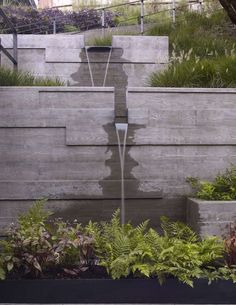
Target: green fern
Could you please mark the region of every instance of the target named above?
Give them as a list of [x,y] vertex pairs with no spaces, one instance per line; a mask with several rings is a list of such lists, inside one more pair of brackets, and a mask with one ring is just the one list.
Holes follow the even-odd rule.
[[115,211],[110,222],[104,222],[100,224],[95,224],[89,223],[87,230],[95,236],[96,252],[100,265],[106,268],[107,272],[114,279],[125,277],[132,275],[136,276],[155,277],[162,283],[166,277],[173,276],[177,278],[181,281],[191,286],[193,285],[193,279],[201,277],[205,268],[213,263],[218,259],[222,257],[223,251],[223,244],[215,238],[209,238],[202,241],[198,240],[196,234],[187,226],[180,222],[172,222],[164,217],[160,220],[163,231],[163,235],[159,235],[154,229],[148,229],[148,220],[134,228],[130,223],[121,226],[119,211]]
[[0,257],[0,280],[4,280],[6,276],[6,272],[4,266],[3,261]]
[[190,227],[189,227],[183,223],[178,221],[176,222],[170,222],[168,218],[163,216],[162,218],[161,216],[161,225],[164,235],[170,238],[177,238],[187,242],[195,242],[199,239],[198,238],[195,232],[192,231]]
[[136,227],[134,227],[129,223],[122,226],[120,222],[120,211],[118,210],[114,213],[110,222],[103,222],[100,224],[94,224],[90,223],[85,229],[90,233],[94,234],[95,238],[95,242],[96,254],[99,259],[99,264],[104,267],[113,279],[124,277],[126,277],[131,274],[138,276],[142,275],[145,276],[149,276],[150,272],[149,265],[144,262],[151,255],[150,248],[145,241],[146,231],[147,233],[148,220]]
[[232,167],[228,169],[226,169],[224,173],[220,174],[218,174],[214,180],[212,182],[208,181],[203,181],[198,178],[189,177],[185,180],[190,184],[194,191],[194,196],[195,196],[200,199],[207,200],[235,200],[236,198],[236,166],[231,165],[233,166]]
[[28,212],[19,216],[19,220],[18,221],[21,227],[26,228],[24,229],[29,228],[36,225],[36,224],[40,225],[44,224],[52,213],[53,212],[47,211],[44,208],[47,201],[47,199],[39,199],[41,200],[37,200],[28,211]]

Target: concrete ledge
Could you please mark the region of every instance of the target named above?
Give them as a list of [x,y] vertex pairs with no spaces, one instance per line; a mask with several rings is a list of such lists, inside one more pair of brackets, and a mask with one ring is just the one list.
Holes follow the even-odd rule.
[[[53,47],[54,48],[71,49],[72,48],[80,49],[84,47],[84,35],[45,35],[25,34],[18,34],[18,48],[30,49],[47,48]],[[2,39],[2,43],[5,48],[12,48],[13,44],[12,39],[12,34],[0,34],[0,38]]]
[[236,88],[193,88],[173,87],[128,87],[127,90],[128,93],[138,92],[147,93],[161,93],[165,92],[172,93],[180,93],[178,92],[185,93],[207,93],[211,94],[218,93],[231,93],[235,94],[236,92]]
[[211,235],[224,236],[228,234],[230,224],[236,221],[236,201],[210,201],[202,200],[194,198],[188,198],[187,203],[187,223],[202,237]]
[[27,86],[22,87],[18,86],[10,86],[12,87],[7,86],[4,86],[0,87],[0,92],[3,91],[8,91],[10,92],[14,90],[18,91],[19,90],[29,90],[43,92],[114,92],[114,87],[88,87],[90,86],[84,87],[66,87],[62,86],[56,87],[51,86],[49,87],[43,87],[37,86],[33,87]]

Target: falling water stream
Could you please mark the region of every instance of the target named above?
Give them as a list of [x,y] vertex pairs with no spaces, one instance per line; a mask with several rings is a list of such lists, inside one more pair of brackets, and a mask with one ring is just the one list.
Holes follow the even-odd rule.
[[[125,158],[126,142],[127,138],[128,124],[126,123],[115,123],[115,127],[117,136],[119,153],[120,162],[121,176],[121,224],[124,225],[125,223],[125,200],[124,179],[124,170]],[[89,56],[89,51],[98,49],[97,50],[101,51],[103,48],[103,50],[107,50],[107,48],[109,48],[109,53],[106,66],[105,71],[103,82],[103,87],[105,87],[111,57],[112,51],[112,47],[90,47],[85,47],[85,51],[88,65],[89,72],[92,86],[94,87],[95,86],[94,79]]]
[[85,47],[85,51],[87,59],[87,60],[89,71],[91,81],[92,87],[94,87],[94,83],[92,71],[89,57],[88,52],[88,47]]
[[105,76],[104,74],[103,85],[101,86],[105,87],[106,83],[107,75],[110,62],[112,51],[112,47],[108,46],[110,47],[85,47],[85,51],[88,65],[89,72],[92,86],[94,87],[95,86],[94,81],[91,65],[90,59],[89,56],[89,50],[95,49],[103,50],[101,49],[107,50],[105,49],[109,48],[109,53],[105,70]]
[[[115,125],[118,142],[119,153],[121,172],[121,224],[124,225],[125,223],[125,199],[124,180],[124,171],[125,157],[126,141],[127,137],[128,125],[127,123],[116,123]],[[123,142],[122,140],[122,136],[120,135],[123,135]]]

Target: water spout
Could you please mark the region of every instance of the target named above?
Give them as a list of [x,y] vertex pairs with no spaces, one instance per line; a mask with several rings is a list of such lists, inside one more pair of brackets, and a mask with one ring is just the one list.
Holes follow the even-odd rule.
[[[121,172],[121,224],[124,225],[125,223],[125,200],[124,181],[124,171],[125,157],[126,141],[127,137],[128,125],[127,123],[116,123],[115,125],[118,142],[119,153]],[[121,133],[123,136],[123,141],[122,143]]]

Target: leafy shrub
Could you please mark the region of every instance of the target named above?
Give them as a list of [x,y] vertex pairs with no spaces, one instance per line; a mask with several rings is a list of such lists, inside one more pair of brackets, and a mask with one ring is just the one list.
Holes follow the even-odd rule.
[[195,191],[194,196],[195,196],[200,199],[209,200],[235,200],[236,198],[236,167],[233,166],[232,168],[228,169],[226,169],[225,173],[221,174],[218,174],[215,179],[211,182],[207,181],[203,181],[199,180],[199,178],[188,177],[187,180]]
[[38,201],[31,207],[27,213],[19,217],[18,226],[11,226],[7,240],[1,241],[0,264],[0,279],[4,279],[6,274],[11,277],[43,278],[48,276],[72,278],[79,278],[85,270],[93,271],[94,266],[98,265],[107,270],[108,274],[114,279],[131,276],[136,277],[147,277],[158,278],[161,284],[168,277],[175,277],[192,287],[194,279],[202,277],[207,278],[211,281],[220,278],[236,280],[236,273],[233,266],[224,264],[224,244],[222,240],[212,237],[200,240],[192,230],[184,224],[179,222],[172,222],[163,217],[161,223],[163,235],[148,227],[148,221],[134,227],[129,223],[121,226],[119,211],[115,212],[110,222],[90,223],[84,228],[78,223],[71,224],[58,220],[51,223],[49,218],[51,213],[44,209],[45,201]]
[[[101,12],[93,9],[84,9],[77,12],[64,12],[58,9],[46,8],[48,9],[38,10],[38,11],[28,7],[23,7],[5,6],[4,9],[5,12],[8,16],[16,28],[17,26],[18,33],[33,34],[45,34],[46,32],[49,34],[53,32],[53,22],[55,19],[56,23],[57,32],[65,32],[68,28],[68,26],[72,26],[78,28],[82,31],[88,29],[101,27]],[[113,18],[115,16],[112,12],[108,11],[106,13],[106,19],[105,21],[108,26],[114,26]],[[0,22],[0,31],[7,33],[7,31],[4,31],[4,24]]]
[[75,32],[79,31],[79,28],[75,26],[71,25],[65,25],[64,27],[64,31],[67,32]]
[[36,77],[29,73],[25,72],[18,72],[4,67],[0,67],[0,86],[63,86],[64,84],[58,79],[54,79],[46,78]]
[[60,220],[56,221],[52,236],[53,244],[55,244],[55,250],[59,255],[59,263],[63,268],[64,272],[69,274],[75,276],[79,275],[81,271],[87,270],[88,266],[93,264],[95,259],[93,248],[94,240],[92,236],[86,235],[82,233],[83,231],[82,225],[75,222],[73,226]]
[[149,276],[150,273],[148,265],[144,258],[150,254],[149,247],[145,240],[147,227],[147,221],[137,227],[134,227],[130,224],[125,224],[123,227],[120,223],[119,211],[117,211],[110,222],[104,222],[100,224],[90,222],[86,228],[88,232],[94,236],[95,242],[96,255],[99,260],[99,265],[104,267],[114,280],[121,277],[126,277],[131,274],[138,275]]
[[4,260],[0,259],[0,280],[4,280],[6,276],[4,265],[3,261]]
[[193,279],[202,277],[204,273],[204,270],[215,264],[218,259],[222,258],[223,250],[223,245],[221,241],[214,237],[210,237],[200,241],[192,230],[184,224],[177,222],[173,223],[168,221],[166,218],[162,218],[162,227],[164,235],[160,236],[156,231],[150,229],[147,240],[151,248],[152,258],[153,263],[152,266],[152,275],[157,276],[161,283],[169,276],[173,276],[177,278],[181,281],[193,287]]
[[229,234],[225,239],[226,259],[227,263],[230,268],[235,267],[236,265],[236,226],[234,223],[234,226],[230,226],[230,230]]
[[236,224],[232,225],[230,225],[229,235],[225,237],[224,242],[224,246],[225,250],[224,255],[224,263],[217,267],[212,267],[208,270],[203,271],[205,275],[209,280],[209,281],[222,279],[227,280],[232,280],[235,284],[236,282]]
[[129,276],[131,273],[135,276],[157,277],[161,283],[169,276],[173,276],[179,279],[179,280],[192,286],[193,284],[193,279],[201,277],[208,265],[212,265],[218,259],[223,258],[223,243],[214,237],[205,239],[200,242],[192,230],[184,224],[178,222],[172,223],[166,218],[162,218],[163,236],[159,235],[155,230],[151,229],[147,230],[147,221],[137,227],[133,227],[131,224],[121,225],[118,212],[116,212],[113,217],[110,223],[95,224],[91,223],[87,226],[88,232],[94,235],[95,241],[96,254],[99,259],[99,265],[104,266],[113,279]]
[[13,225],[10,229],[7,239],[1,242],[2,248],[2,256],[3,264],[8,273],[17,273],[21,276],[25,276],[34,278],[43,277],[46,273],[56,271],[72,276],[78,275],[82,271],[86,270],[88,262],[90,263],[91,250],[93,242],[92,238],[81,233],[81,227],[78,223],[74,226],[67,226],[63,221],[58,221],[51,227],[48,222],[51,213],[44,209],[45,200],[40,200],[33,205],[26,214],[19,217],[18,226]]

